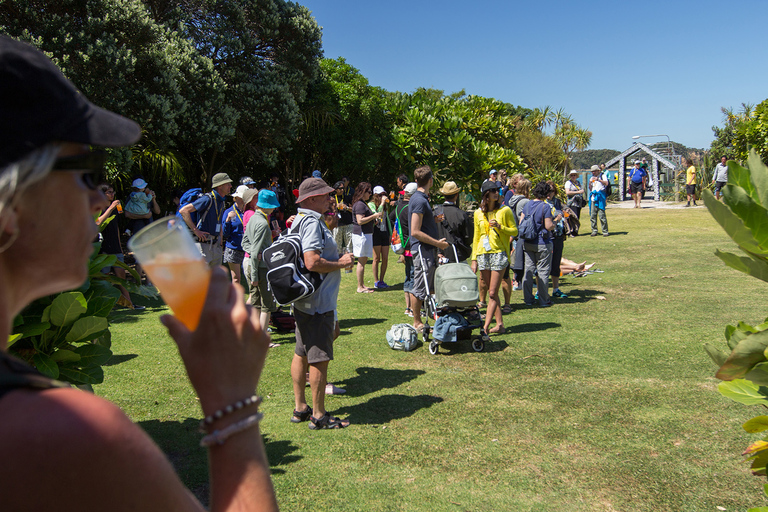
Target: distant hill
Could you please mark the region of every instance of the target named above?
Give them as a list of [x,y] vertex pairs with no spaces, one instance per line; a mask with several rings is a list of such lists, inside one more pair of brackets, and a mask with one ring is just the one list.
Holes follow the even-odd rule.
[[592,149],[579,152],[574,152],[571,156],[572,169],[588,169],[593,165],[598,165],[606,162],[620,153],[620,151],[609,149]]

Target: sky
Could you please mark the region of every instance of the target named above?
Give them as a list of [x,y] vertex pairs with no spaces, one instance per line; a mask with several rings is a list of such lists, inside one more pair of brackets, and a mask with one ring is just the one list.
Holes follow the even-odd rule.
[[[374,85],[390,91],[411,92],[420,87],[485,96],[523,107],[564,109],[579,125],[593,132],[590,148],[624,150],[632,145],[634,135],[667,135],[673,140],[693,148],[708,148],[713,138],[712,125],[723,126],[722,106],[739,110],[742,103],[757,104],[768,98],[767,36],[768,4],[766,0],[697,1],[655,0],[628,2],[620,0],[456,1],[391,0],[380,2],[340,0],[297,0],[309,9],[323,30],[324,57],[343,57]],[[639,139],[646,143],[665,141],[665,137]]]

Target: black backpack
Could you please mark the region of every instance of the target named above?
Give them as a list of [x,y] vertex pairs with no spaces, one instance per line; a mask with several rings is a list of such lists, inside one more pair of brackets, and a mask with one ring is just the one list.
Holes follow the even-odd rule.
[[608,184],[607,185],[604,190],[605,190],[606,198],[610,197],[612,193],[612,189],[610,177],[607,173],[607,172],[602,175],[603,176],[604,176]]
[[[292,227],[288,233],[282,235],[262,252],[262,260],[267,266],[266,280],[276,302],[280,305],[287,305],[310,296],[318,289],[326,275],[309,271],[304,264],[303,251],[298,226],[310,216],[302,216]],[[323,238],[325,234],[323,229]]]

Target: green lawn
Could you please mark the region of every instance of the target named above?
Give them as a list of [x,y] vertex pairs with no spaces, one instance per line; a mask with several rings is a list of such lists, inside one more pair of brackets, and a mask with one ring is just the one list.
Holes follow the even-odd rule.
[[[765,319],[765,284],[727,268],[713,254],[714,248],[737,250],[705,210],[612,210],[607,210],[612,237],[581,237],[566,241],[565,256],[578,261],[595,261],[605,273],[564,279],[561,287],[570,297],[547,309],[522,308],[522,292],[513,292],[514,311],[504,319],[511,332],[491,340],[483,353],[474,353],[466,343],[453,344],[434,357],[423,345],[410,354],[390,350],[383,335],[392,323],[403,322],[402,265],[392,264],[386,279],[394,290],[362,295],[354,292],[354,274],[344,274],[339,307],[342,331],[329,372],[331,381],[347,389],[347,394],[328,398],[328,410],[353,421],[350,429],[317,432],[289,422],[293,405],[289,368],[293,350],[292,336],[274,336],[282,347],[271,349],[258,393],[265,395],[263,429],[279,502],[284,510],[576,511],[738,511],[765,503],[761,480],[752,476],[739,454],[756,436],[744,433],[739,425],[760,411],[729,401],[716,392],[715,367],[701,348],[706,341],[722,347],[724,325],[742,320],[753,325]],[[204,499],[207,494],[206,460],[195,428],[201,414],[173,344],[156,318],[166,309],[152,303],[146,312],[117,312],[113,320],[113,349],[116,355],[96,393],[116,402],[161,445],[193,491]],[[370,266],[365,275],[372,285]]]

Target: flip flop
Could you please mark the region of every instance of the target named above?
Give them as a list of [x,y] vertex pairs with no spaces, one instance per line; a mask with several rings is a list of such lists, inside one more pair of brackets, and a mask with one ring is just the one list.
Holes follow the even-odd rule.
[[358,289],[357,293],[372,293],[375,291],[371,289],[366,289],[362,291],[359,291]]
[[492,329],[490,329],[486,332],[489,334],[502,334],[506,333],[506,329],[503,325],[498,325]]

